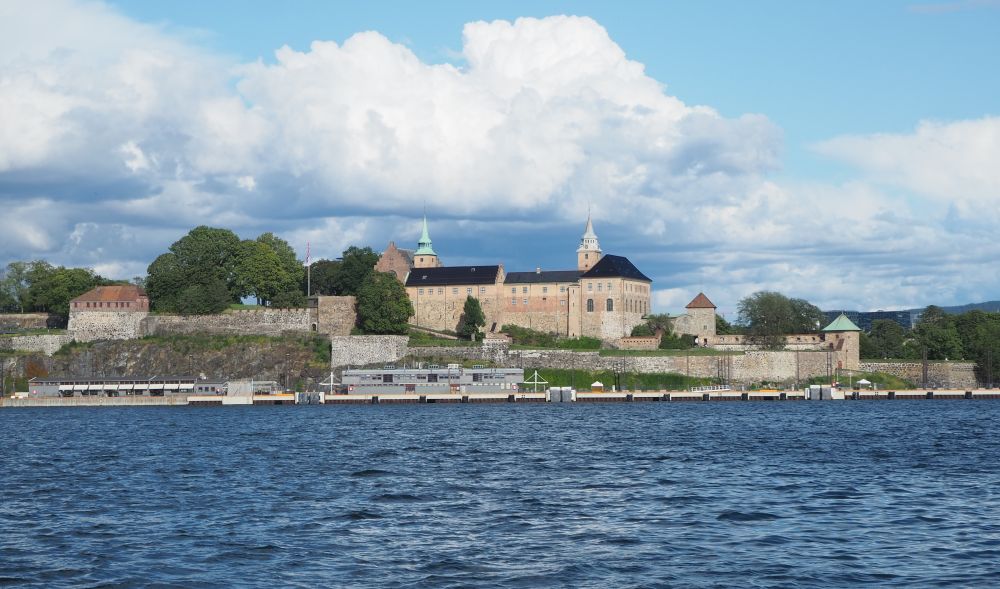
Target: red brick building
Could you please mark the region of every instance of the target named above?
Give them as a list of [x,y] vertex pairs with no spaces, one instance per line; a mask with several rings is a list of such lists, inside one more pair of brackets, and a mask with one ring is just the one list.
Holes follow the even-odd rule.
[[143,289],[134,285],[114,285],[110,286],[99,286],[70,301],[70,312],[103,311],[122,311],[149,312],[149,298]]

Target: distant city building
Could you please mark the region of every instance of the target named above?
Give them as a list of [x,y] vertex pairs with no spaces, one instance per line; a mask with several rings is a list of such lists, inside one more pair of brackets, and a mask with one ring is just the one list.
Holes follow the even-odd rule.
[[[404,284],[415,309],[413,323],[418,326],[443,331],[456,331],[468,295],[478,299],[485,315],[487,332],[498,332],[505,323],[570,337],[588,336],[611,342],[629,334],[651,309],[651,280],[625,257],[603,253],[589,216],[577,250],[577,268],[572,270],[506,272],[502,264],[481,266],[444,266],[433,248],[426,219],[417,249],[412,255],[412,264],[391,241],[376,266],[376,270],[393,272]],[[409,270],[405,278],[399,278],[405,263]]]
[[916,323],[922,311],[903,310],[899,311],[884,311],[864,312],[845,310],[838,310],[836,311],[824,311],[823,313],[828,321],[832,321],[842,314],[847,317],[863,331],[867,332],[871,331],[872,323],[877,320],[889,320],[894,321],[906,329],[911,329]]

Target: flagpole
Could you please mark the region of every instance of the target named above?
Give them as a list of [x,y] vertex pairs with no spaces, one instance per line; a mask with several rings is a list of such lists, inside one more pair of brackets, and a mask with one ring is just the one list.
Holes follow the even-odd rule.
[[307,297],[311,297],[311,274],[310,251],[310,245],[307,241],[307,254],[306,258],[307,270]]

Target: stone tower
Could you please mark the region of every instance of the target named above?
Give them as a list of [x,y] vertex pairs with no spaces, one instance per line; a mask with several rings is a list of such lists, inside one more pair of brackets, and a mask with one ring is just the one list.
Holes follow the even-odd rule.
[[578,256],[578,271],[585,272],[591,269],[600,259],[602,254],[597,237],[594,231],[590,214],[588,213],[588,217],[584,234],[582,236],[580,245],[577,250]]
[[440,267],[441,265],[437,255],[432,248],[432,242],[429,236],[426,214],[423,220],[423,229],[421,237],[418,242],[418,248],[414,253],[413,268],[427,268]]

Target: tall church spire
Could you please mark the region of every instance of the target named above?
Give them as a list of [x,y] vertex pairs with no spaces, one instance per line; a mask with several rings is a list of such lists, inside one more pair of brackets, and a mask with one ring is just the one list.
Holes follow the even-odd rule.
[[440,261],[432,246],[432,242],[429,233],[426,215],[425,213],[423,219],[423,224],[421,237],[418,241],[418,248],[413,254],[414,268],[427,268],[440,267]]
[[584,272],[588,270],[599,261],[602,251],[600,248],[597,236],[594,231],[591,217],[588,206],[588,216],[585,230],[581,238],[581,243],[577,250],[578,256],[578,270]]
[[415,253],[417,255],[431,255],[436,256],[436,254],[432,248],[432,241],[429,235],[427,220],[425,214],[423,221],[422,235],[418,241],[418,248]]

